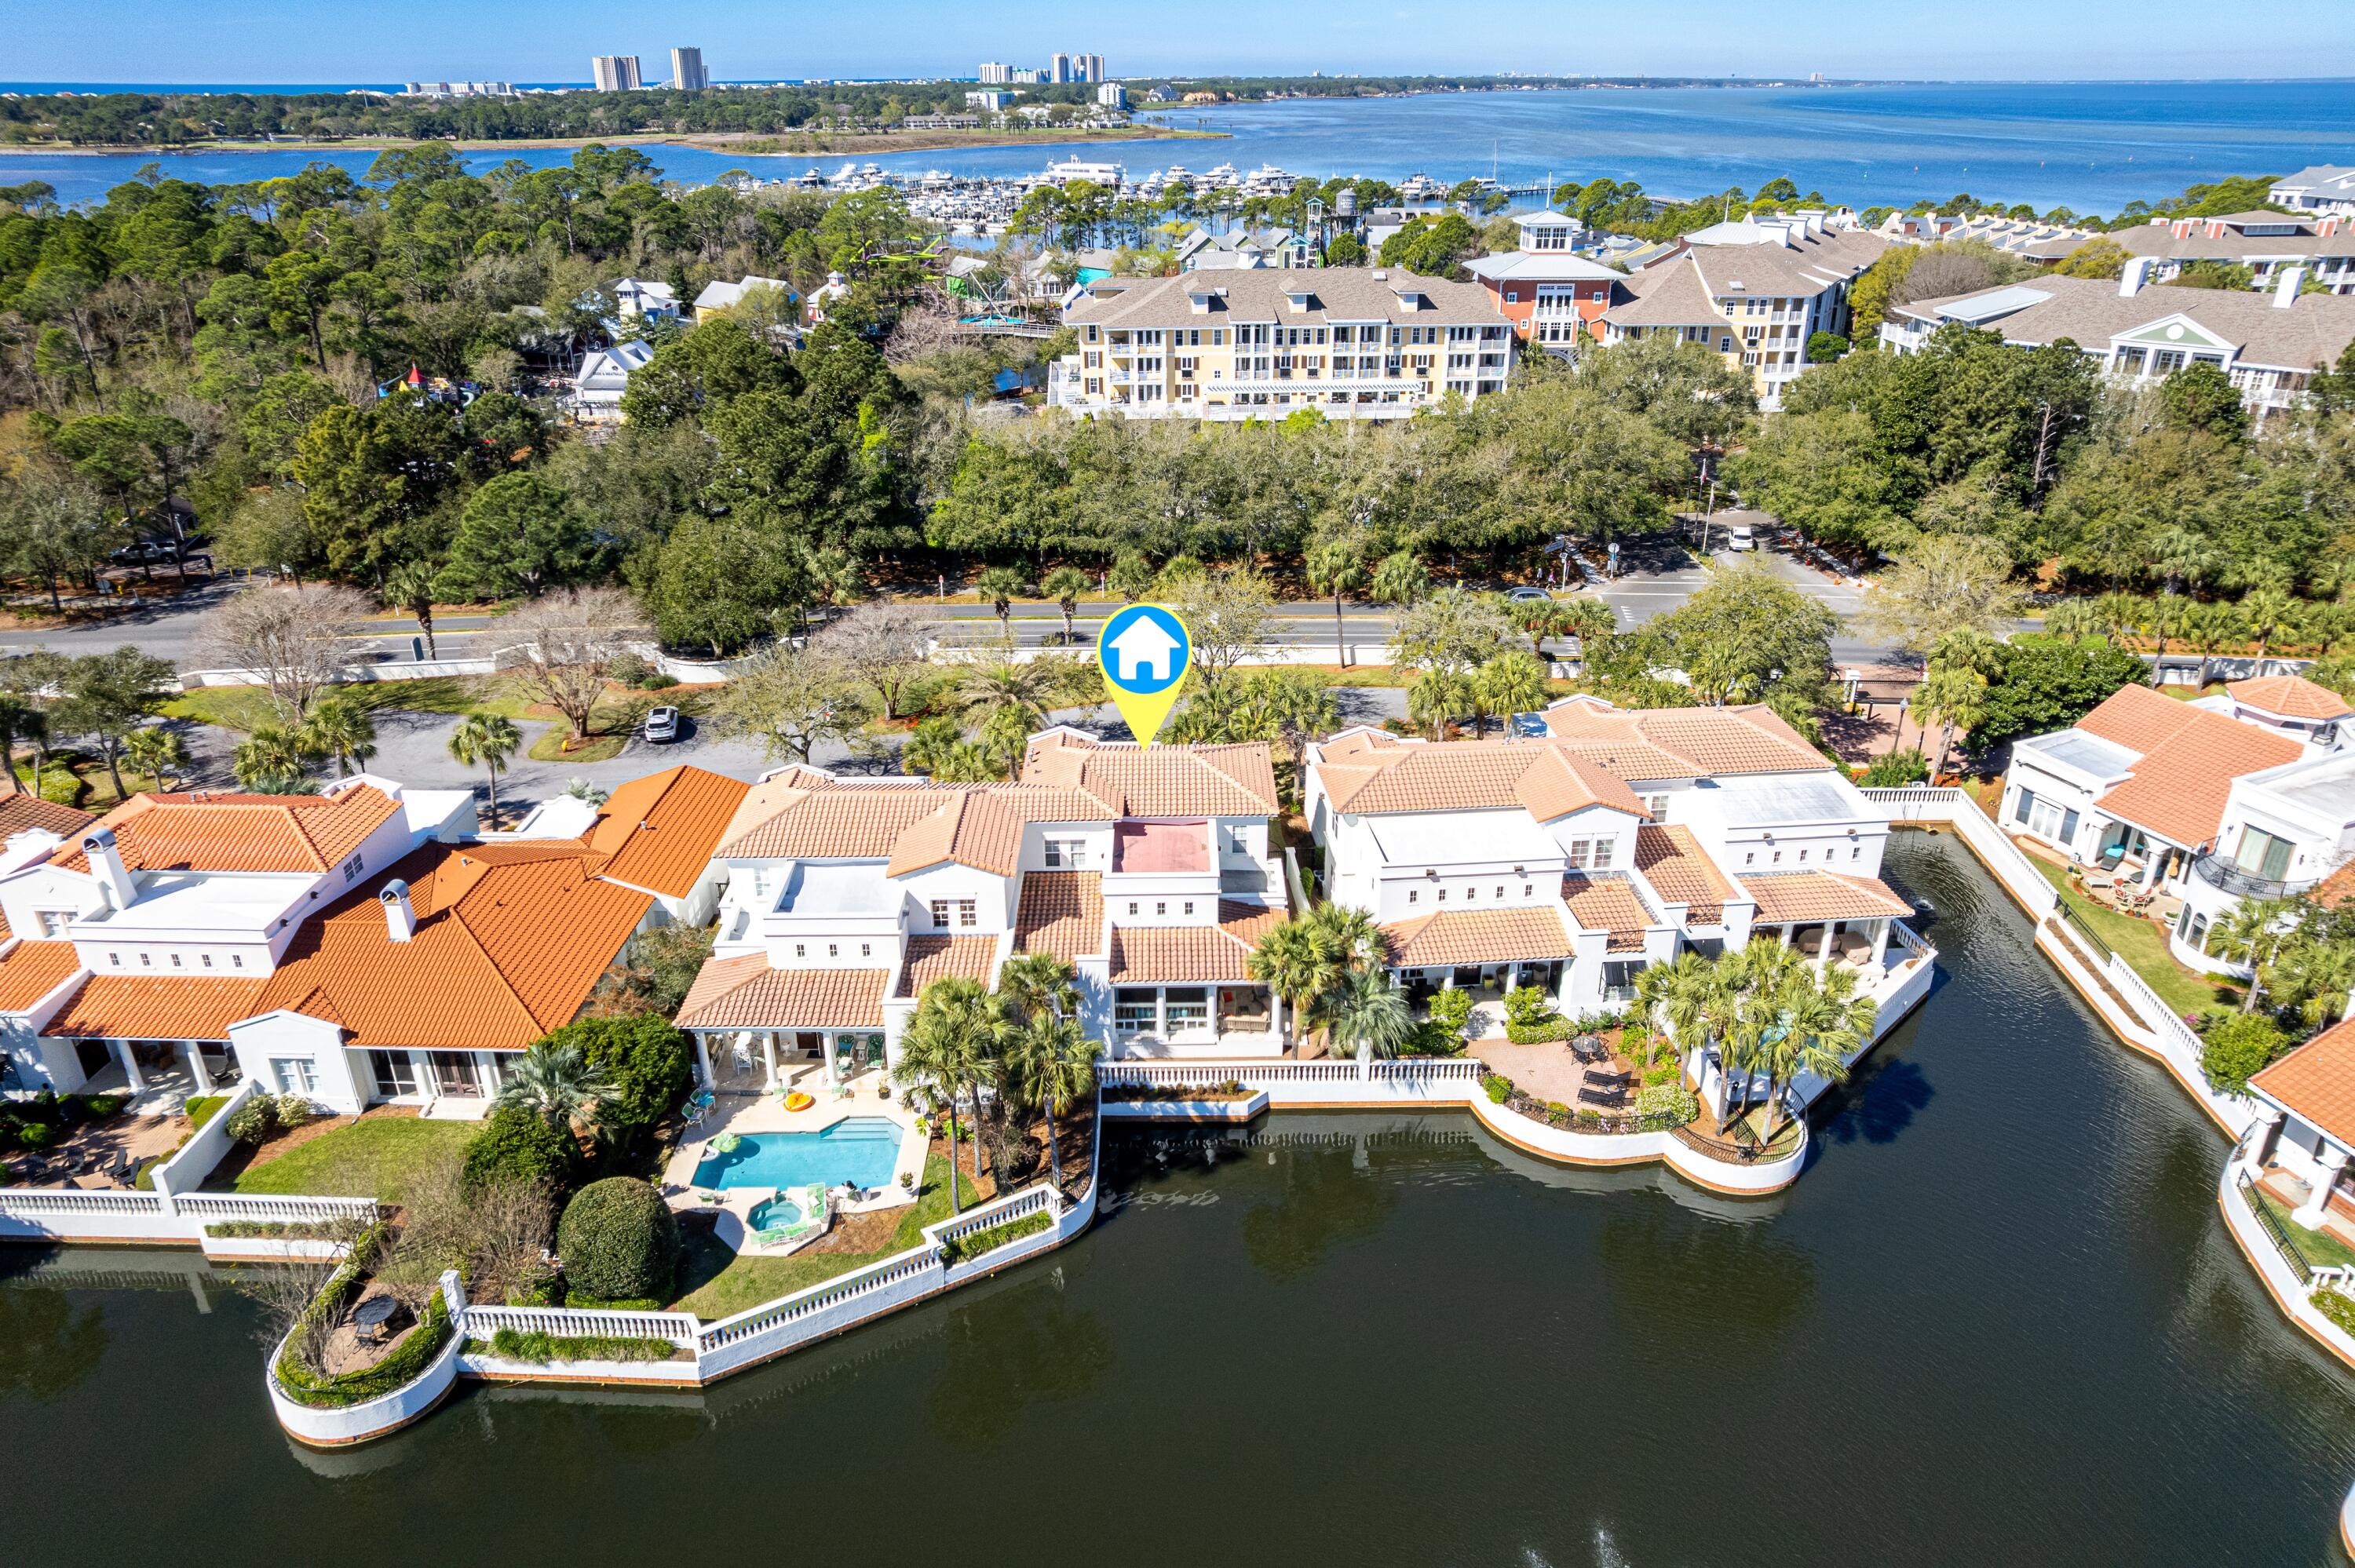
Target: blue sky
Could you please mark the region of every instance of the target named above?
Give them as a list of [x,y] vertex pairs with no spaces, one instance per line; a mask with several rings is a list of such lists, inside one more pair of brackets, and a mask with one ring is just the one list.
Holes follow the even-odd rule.
[[652,78],[666,75],[670,45],[699,44],[715,80],[812,76],[971,75],[983,58],[1040,64],[1055,49],[1103,53],[1113,73],[1520,70],[1605,74],[1798,74],[1918,79],[2355,76],[2355,0],[2275,0],[2242,26],[2213,0],[1649,0],[1635,5],[1535,0],[1199,0],[1173,7],[1046,0],[1018,5],[900,0],[784,7],[771,0],[687,0],[659,6],[592,0],[105,0],[94,5],[24,4],[9,18],[5,75],[22,80],[316,82],[469,77],[524,81],[586,79],[592,53],[638,53]]

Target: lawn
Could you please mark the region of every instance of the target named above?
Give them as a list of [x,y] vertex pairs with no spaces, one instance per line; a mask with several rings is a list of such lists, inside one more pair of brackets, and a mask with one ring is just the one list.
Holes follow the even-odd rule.
[[2239,990],[2188,969],[2169,952],[2167,937],[2156,924],[2145,917],[2127,916],[2094,902],[2071,885],[2067,870],[2032,855],[2030,861],[2053,885],[2078,918],[2147,981],[2169,1008],[2180,1014],[2224,1013],[2238,1004]]
[[[530,698],[503,676],[481,677],[437,677],[410,681],[349,683],[328,687],[325,691],[368,710],[389,709],[455,715],[478,707],[519,719],[530,705]],[[165,715],[247,732],[261,725],[281,722],[266,689],[253,686],[205,687],[175,696],[159,710]]]
[[236,1179],[235,1191],[252,1193],[359,1196],[399,1203],[410,1173],[438,1160],[459,1157],[478,1128],[474,1123],[409,1117],[368,1117],[303,1142],[276,1158],[246,1169]]
[[2291,1220],[2289,1208],[2263,1188],[2251,1188],[2248,1194],[2268,1213],[2310,1267],[2317,1268],[2355,1264],[2355,1250],[2327,1229],[2308,1230]]
[[801,1252],[786,1257],[741,1257],[703,1232],[689,1235],[681,1266],[682,1298],[670,1309],[692,1312],[707,1321],[721,1319],[810,1287],[920,1245],[922,1227],[950,1217],[947,1161],[935,1154],[927,1160],[922,1191],[916,1204],[902,1211],[897,1231],[887,1248],[867,1254]]

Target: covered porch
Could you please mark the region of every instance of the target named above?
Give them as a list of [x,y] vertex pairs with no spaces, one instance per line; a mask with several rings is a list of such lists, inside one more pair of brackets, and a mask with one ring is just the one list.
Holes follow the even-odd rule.
[[676,1022],[695,1042],[698,1083],[715,1096],[755,1097],[768,1093],[844,1092],[855,1079],[887,1074],[890,1055],[884,1003],[894,973],[885,969],[775,969],[762,953],[707,962],[682,1005]]
[[1891,945],[1897,925],[1913,911],[1911,905],[1878,879],[1821,872],[1806,872],[1776,875],[1748,876],[1740,880],[1759,904],[1749,939],[1775,941],[1801,954],[1820,975],[1836,968],[1852,971],[1868,986],[1889,971]]
[[225,1093],[242,1079],[237,1062],[226,1041],[113,1038],[106,1039],[74,1038],[70,1043],[84,1075],[80,1093],[123,1096],[132,1115],[167,1116],[178,1114],[187,1099]]

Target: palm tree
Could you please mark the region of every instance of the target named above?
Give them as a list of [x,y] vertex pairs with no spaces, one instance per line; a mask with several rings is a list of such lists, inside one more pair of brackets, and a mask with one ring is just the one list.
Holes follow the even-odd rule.
[[1063,1186],[1056,1118],[1095,1090],[1097,1049],[1085,1037],[1076,1019],[1045,1012],[1034,1013],[1013,1030],[1006,1047],[1014,1070],[1044,1116],[1052,1176],[1058,1191]]
[[186,746],[179,732],[157,724],[134,730],[125,740],[124,758],[136,771],[148,773],[156,792],[167,790],[166,775],[183,774],[190,763]]
[[2251,590],[2241,602],[2240,608],[2248,635],[2258,641],[2257,657],[2260,662],[2266,657],[2274,640],[2292,631],[2299,613],[2298,601],[2278,588],[2264,587]]
[[1013,712],[1019,715],[1025,734],[1042,725],[1050,705],[1058,695],[1050,668],[1039,662],[1005,662],[969,668],[954,688],[953,699],[967,721],[984,728],[1001,713]]
[[1403,607],[1412,605],[1429,594],[1431,583],[1429,573],[1418,556],[1410,550],[1401,549],[1383,557],[1377,565],[1372,575],[1370,592],[1378,600]]
[[1346,969],[1337,982],[1316,1001],[1317,1013],[1334,1046],[1358,1058],[1361,1076],[1366,1075],[1372,1059],[1395,1057],[1415,1036],[1417,1028],[1404,996],[1380,967],[1367,966]]
[[496,780],[507,765],[507,759],[521,746],[521,734],[512,721],[501,715],[475,709],[462,717],[447,742],[449,755],[465,766],[484,765],[488,774],[490,812],[495,821],[497,815]]
[[1437,738],[1445,724],[1474,709],[1474,698],[1467,677],[1452,669],[1433,667],[1417,676],[1408,690],[1406,704],[1408,719]]
[[1781,1115],[1770,1123],[1765,1140],[1771,1143],[1789,1117],[1785,1092],[1800,1075],[1810,1072],[1835,1083],[1847,1080],[1849,1058],[1870,1038],[1878,1010],[1872,999],[1856,994],[1857,980],[1854,970],[1834,968],[1819,977],[1805,967],[1793,970],[1767,998],[1767,1010],[1779,1014],[1778,1028],[1767,1031],[1761,1043],[1760,1057],[1769,1080],[1771,1107]]
[[315,703],[304,725],[314,744],[336,761],[338,779],[346,776],[375,754],[375,731],[368,712],[348,697],[338,695]]
[[2180,640],[2194,621],[2195,602],[2179,594],[2163,593],[2152,599],[2147,622],[2157,642],[2153,672],[2153,686],[2159,685],[2169,639]]
[[2243,897],[2229,914],[2215,922],[2212,932],[2226,957],[2245,959],[2251,967],[2251,978],[2240,1011],[2252,1012],[2264,988],[2262,971],[2296,927],[2294,918],[2303,907],[2299,900],[2292,897]]
[[1934,718],[1941,724],[1941,739],[1933,769],[1933,783],[1945,769],[1951,752],[1954,734],[1958,725],[1966,731],[1982,718],[1989,683],[1985,676],[1967,667],[1942,665],[1934,661],[1923,682],[1914,690],[1910,705],[1916,726],[1925,730]]
[[902,1037],[900,1059],[894,1070],[894,1082],[903,1087],[923,1086],[943,1105],[948,1118],[952,1210],[961,1212],[957,1166],[957,1097],[969,1085],[975,1086],[975,1106],[979,1112],[978,1084],[995,1074],[996,1051],[1007,1022],[1000,1006],[975,980],[951,975],[927,986]]
[[1089,589],[1090,584],[1086,575],[1075,567],[1064,566],[1047,575],[1040,583],[1040,591],[1056,602],[1063,619],[1063,641],[1067,646],[1075,641],[1073,620],[1079,600]]
[[1330,946],[1344,966],[1363,967],[1378,965],[1385,956],[1385,942],[1380,927],[1370,914],[1353,906],[1327,902],[1310,911],[1306,923]]
[[1342,952],[1326,932],[1308,920],[1292,918],[1269,928],[1244,960],[1247,976],[1269,987],[1285,1004],[1285,1047],[1288,1054],[1298,1054],[1300,1012],[1337,983],[1347,963]]
[[1077,1012],[1080,998],[1075,985],[1076,972],[1072,963],[1050,951],[1034,951],[1010,956],[1000,968],[997,984],[1000,997],[1022,1017],[1035,1019],[1043,1016],[1066,1019]]
[[309,777],[309,768],[325,756],[301,726],[259,724],[233,751],[232,767],[240,786],[252,792],[267,794],[315,794],[316,785]]
[[2089,600],[2080,598],[2068,598],[2056,602],[2048,609],[2043,619],[2043,630],[2047,634],[2072,641],[2097,633],[2100,618]]
[[5,761],[13,793],[24,793],[25,787],[15,768],[15,746],[20,742],[37,742],[46,736],[48,726],[46,713],[26,697],[12,693],[0,693],[0,761]]
[[436,573],[429,562],[414,558],[394,567],[385,578],[381,597],[387,606],[406,609],[417,620],[424,635],[428,659],[439,659],[433,627]]
[[1329,590],[1333,597],[1337,664],[1347,665],[1343,615],[1343,595],[1346,589],[1362,587],[1367,581],[1361,542],[1352,537],[1331,536],[1315,545],[1307,551],[1305,564],[1309,583],[1320,592]]
[[574,1121],[590,1119],[599,1100],[613,1092],[613,1085],[577,1044],[559,1045],[544,1039],[531,1045],[519,1059],[508,1065],[497,1098],[499,1104],[517,1107],[539,1115],[553,1129],[564,1132]]
[[1473,689],[1482,709],[1499,717],[1500,726],[1509,726],[1511,714],[1541,708],[1550,693],[1544,667],[1535,656],[1516,650],[1497,655],[1480,667],[1472,679]]
[[1578,599],[1562,606],[1564,623],[1561,635],[1574,636],[1579,641],[1582,672],[1591,667],[1599,645],[1617,632],[1616,614],[1610,605],[1599,599]]
[[1681,1054],[1707,1044],[1712,1021],[1722,1009],[1723,995],[1715,964],[1689,948],[1671,963],[1651,965],[1638,974],[1635,990],[1639,1011],[1648,1033],[1665,1024],[1669,1040]]
[[2179,641],[2200,655],[2197,684],[2202,690],[2208,684],[2214,655],[2244,641],[2245,630],[2238,607],[2227,601],[2216,600],[2197,606],[2179,633]]
[[1001,623],[1001,639],[1010,645],[1012,641],[1010,630],[1010,601],[1026,592],[1029,585],[1024,574],[1018,568],[1011,567],[994,567],[986,569],[977,577],[975,587],[980,596],[991,603],[995,613]]

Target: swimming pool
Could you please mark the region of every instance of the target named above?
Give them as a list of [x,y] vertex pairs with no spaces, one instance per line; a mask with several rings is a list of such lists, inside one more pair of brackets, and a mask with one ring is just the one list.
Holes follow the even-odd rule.
[[844,1183],[874,1189],[891,1181],[904,1132],[899,1123],[885,1118],[851,1118],[816,1132],[743,1133],[731,1151],[707,1150],[693,1174],[696,1186],[719,1189],[748,1187],[785,1188],[811,1184],[827,1187]]

